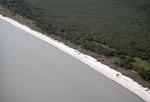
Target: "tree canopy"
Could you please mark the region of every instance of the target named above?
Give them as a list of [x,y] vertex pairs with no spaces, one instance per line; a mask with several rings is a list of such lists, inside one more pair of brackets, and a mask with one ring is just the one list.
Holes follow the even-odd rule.
[[[53,34],[61,37],[85,48],[86,49],[93,51],[99,54],[103,54],[107,56],[123,56],[121,55],[132,57],[137,57],[150,62],[150,0],[0,0],[0,3],[11,10],[15,14],[19,14],[34,21],[36,25],[42,29],[42,30],[48,34]],[[122,62],[121,66],[125,66],[128,69],[133,69],[133,66],[127,62],[133,62],[127,58],[127,59]],[[139,73],[145,73],[149,71],[144,72],[143,69],[139,69]],[[147,76],[148,74],[144,74]],[[148,79],[147,77],[144,79]]]

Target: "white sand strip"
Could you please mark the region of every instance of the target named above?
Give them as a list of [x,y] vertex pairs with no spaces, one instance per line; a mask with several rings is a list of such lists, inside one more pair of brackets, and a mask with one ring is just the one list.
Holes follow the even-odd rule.
[[[39,32],[33,30],[26,26],[19,23],[18,22],[6,17],[4,17],[1,15],[0,14],[0,18],[6,21],[23,30],[29,33],[46,42],[54,46],[62,51],[63,51],[74,57],[84,63],[88,65],[92,68],[101,73],[107,77],[121,85],[135,94],[144,100],[144,101],[149,102],[150,102],[150,90],[147,88],[145,88],[140,85],[136,82],[129,78],[123,75],[119,72],[116,71],[105,65],[100,62],[97,61],[97,60],[90,56],[80,53],[76,50],[67,46],[62,43],[55,40],[47,36],[42,34]],[[117,76],[115,75],[120,74]]]

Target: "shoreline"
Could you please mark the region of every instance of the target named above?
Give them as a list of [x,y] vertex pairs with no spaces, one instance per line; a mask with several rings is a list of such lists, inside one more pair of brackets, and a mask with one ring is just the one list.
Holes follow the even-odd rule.
[[16,21],[9,18],[5,17],[0,14],[0,19],[4,20],[9,23],[21,29],[38,38],[52,45],[62,51],[70,55],[84,63],[92,68],[97,71],[101,73],[107,77],[112,80],[129,90],[138,96],[142,99],[147,102],[150,102],[150,90],[147,88],[145,88],[140,85],[136,82],[129,78],[123,75],[119,72],[116,71],[105,65],[100,62],[99,62],[94,58],[88,55],[81,53],[74,49],[67,46],[61,42],[58,42],[58,41],[51,38],[39,32],[33,30],[28,27],[28,26],[20,24],[20,23]]
[[[120,57],[108,57],[102,54],[98,54],[87,49],[81,48],[82,49],[81,52],[82,53],[86,55],[92,56],[94,58],[98,61],[105,65],[106,65],[115,70],[122,73],[124,75],[132,79],[136,82],[144,87],[146,87],[150,89],[150,82],[146,81],[142,78],[139,76],[138,72],[132,71],[134,70],[129,70],[125,68],[115,64],[116,62],[120,63]],[[50,34],[43,31],[38,27],[36,25],[34,21],[30,19],[25,18],[17,14],[18,15],[13,15],[13,13],[8,10],[10,9],[4,8],[0,6],[0,14],[4,16],[5,17],[11,18],[12,19],[22,24],[22,25],[26,25],[27,26],[31,29],[35,31],[37,31],[54,39],[65,44],[65,45],[77,50],[79,47],[80,46],[73,43],[68,40],[61,38],[61,37],[54,34]]]

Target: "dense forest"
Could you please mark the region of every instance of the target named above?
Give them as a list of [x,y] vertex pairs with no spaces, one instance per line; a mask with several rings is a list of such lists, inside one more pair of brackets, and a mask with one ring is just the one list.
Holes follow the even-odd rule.
[[13,11],[14,15],[19,14],[24,17],[30,19],[34,21],[37,27],[41,28],[43,32],[45,32],[48,34],[53,34],[61,37],[83,47],[84,48],[90,50],[99,54],[103,54],[109,57],[116,56],[122,59],[121,63],[116,62],[115,64],[128,69],[132,69],[138,72],[141,77],[150,82],[150,67],[146,68],[136,67],[132,64],[135,60],[134,58],[136,57],[142,60],[144,60],[148,63],[150,63],[150,0],[0,0],[0,3],[5,7]]

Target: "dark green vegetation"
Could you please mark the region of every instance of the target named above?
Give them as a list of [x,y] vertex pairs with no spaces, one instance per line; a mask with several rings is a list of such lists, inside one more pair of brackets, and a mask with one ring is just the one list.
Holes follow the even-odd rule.
[[[34,21],[36,25],[42,29],[42,31],[48,34],[53,34],[61,37],[83,47],[84,48],[90,50],[99,54],[103,54],[109,57],[117,56],[121,59],[120,62],[115,62],[116,66],[119,66],[137,71],[141,77],[150,82],[150,0],[0,0],[0,3],[11,10],[14,14],[19,14],[24,17],[28,18]],[[137,63],[145,63],[139,65]]]

